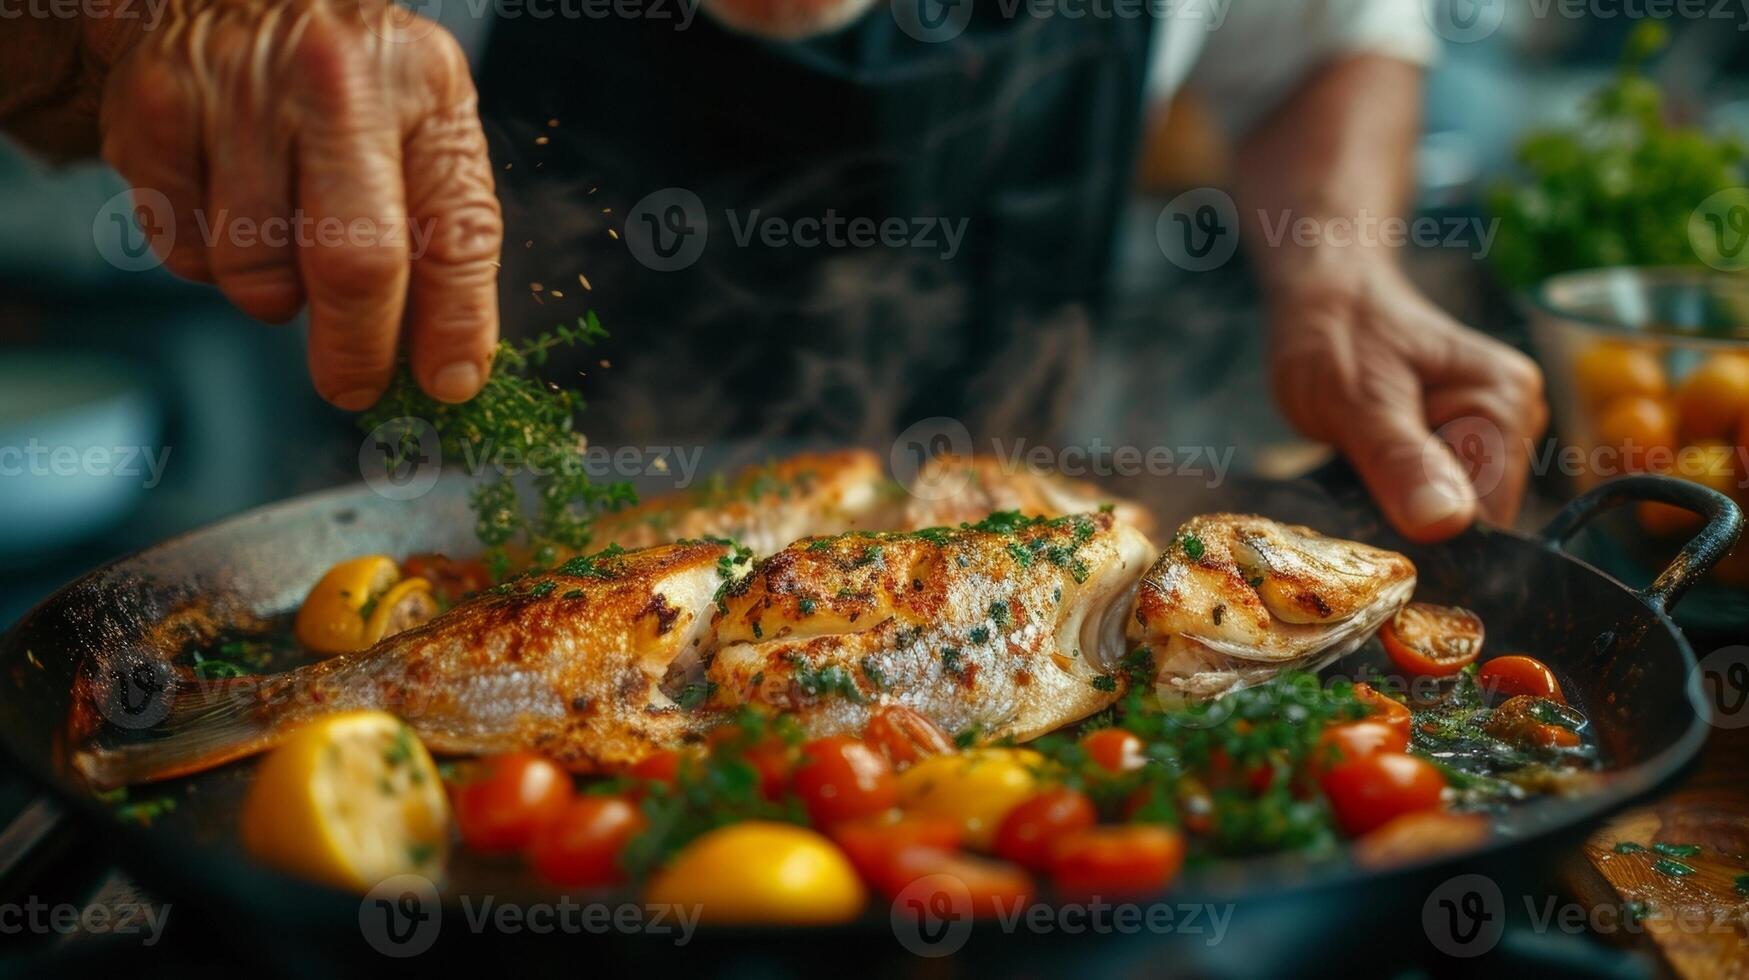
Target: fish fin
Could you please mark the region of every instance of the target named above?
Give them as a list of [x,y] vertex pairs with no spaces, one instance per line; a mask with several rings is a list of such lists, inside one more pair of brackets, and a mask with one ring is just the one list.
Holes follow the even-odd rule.
[[282,739],[286,733],[284,702],[267,696],[270,676],[213,680],[179,678],[166,692],[170,702],[166,715],[147,731],[147,739],[110,746],[91,743],[73,754],[72,765],[93,787],[107,788],[172,778],[212,767],[265,750]]

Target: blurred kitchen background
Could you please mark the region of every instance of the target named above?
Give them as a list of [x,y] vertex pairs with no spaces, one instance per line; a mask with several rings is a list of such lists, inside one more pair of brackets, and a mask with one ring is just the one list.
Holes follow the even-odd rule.
[[[208,288],[179,283],[162,270],[120,271],[95,246],[124,186],[97,164],[51,172],[0,145],[0,448],[148,446],[153,460],[133,459],[132,475],[97,476],[17,473],[0,474],[0,625],[9,624],[41,597],[96,564],[193,527],[302,492],[358,479],[358,435],[347,416],[319,402],[307,380],[300,326],[271,327],[248,321]],[[1239,471],[1284,474],[1317,460],[1318,448],[1301,446],[1267,404],[1259,307],[1242,262],[1204,276],[1181,273],[1163,259],[1153,231],[1162,206],[1182,189],[1225,183],[1228,151],[1190,94],[1172,106],[1154,105],[1118,276],[1114,336],[1128,338],[1099,352],[1122,381],[1087,394],[1065,439],[1108,433],[1101,416],[1141,400],[1155,400],[1168,444],[1235,445]],[[1427,89],[1426,130],[1421,144],[1419,206],[1426,214],[1482,215],[1486,189],[1515,172],[1514,150],[1526,132],[1577,121],[1586,98],[1612,77],[1635,19],[1595,15],[1645,6],[1592,3],[1593,17],[1535,16],[1538,4],[1510,4],[1506,24],[1483,40],[1448,44]],[[1735,3],[1736,18],[1669,19],[1670,45],[1649,70],[1666,91],[1672,116],[1749,140],[1749,15]],[[1417,276],[1437,299],[1477,326],[1526,345],[1524,325],[1498,275],[1466,248],[1440,248],[1409,256]],[[466,19],[466,4],[445,20],[477,56],[490,25]],[[540,322],[527,292],[506,288],[507,323]],[[1146,372],[1115,370],[1125,364],[1147,364]],[[1562,487],[1542,487],[1551,500]]]

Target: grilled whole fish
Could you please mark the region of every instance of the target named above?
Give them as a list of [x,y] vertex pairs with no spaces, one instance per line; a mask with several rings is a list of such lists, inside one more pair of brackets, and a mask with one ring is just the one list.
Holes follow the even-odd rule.
[[897,528],[903,516],[898,501],[904,493],[886,477],[879,457],[862,449],[825,453],[804,453],[746,469],[732,479],[660,496],[625,510],[601,516],[594,527],[591,548],[613,545],[633,549],[689,539],[728,538],[760,555],[771,554],[802,537],[861,529],[886,530]]
[[1096,485],[1025,465],[1011,467],[996,457],[939,455],[921,467],[909,487],[910,498],[904,509],[905,524],[910,530],[980,521],[992,512],[1016,511],[1028,516],[1057,517],[1109,509],[1119,521],[1151,536],[1155,523],[1152,515],[1135,503],[1105,493]]
[[1179,528],[1171,544],[1141,580],[1129,629],[1130,641],[1150,647],[1154,656],[1157,690],[1165,701],[1207,699],[1262,682],[1287,669],[1314,670],[1357,649],[1409,600],[1416,585],[1416,569],[1406,556],[1365,544],[1328,537],[1303,526],[1287,525],[1253,515],[1217,514],[1192,518]]
[[217,681],[184,678],[171,689],[168,715],[151,733],[153,740],[80,751],[73,765],[99,787],[180,776],[270,748],[301,722],[347,709],[380,708],[401,716],[433,751],[471,754],[531,748],[579,771],[611,769],[638,761],[657,747],[675,745],[700,725],[702,718],[680,709],[659,687],[669,669],[707,650],[714,596],[727,580],[747,570],[747,560],[722,544],[694,542],[572,560],[554,571],[527,575],[463,603],[429,623],[387,638],[370,649],[276,675]]
[[715,624],[718,648],[706,671],[720,704],[754,704],[793,713],[811,736],[860,732],[877,706],[902,703],[949,732],[977,731],[979,739],[1028,739],[1089,715],[1116,700],[1123,684],[1100,665],[1117,662],[1123,652],[1123,625],[1138,576],[1155,553],[1145,536],[1106,513],[1047,520],[1003,513],[971,528],[927,530],[905,534],[854,534],[800,541],[757,564],[752,575],[729,588]]

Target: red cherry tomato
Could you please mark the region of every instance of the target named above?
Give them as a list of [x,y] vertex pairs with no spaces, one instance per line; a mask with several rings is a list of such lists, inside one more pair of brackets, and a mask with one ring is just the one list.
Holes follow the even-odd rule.
[[1408,738],[1403,731],[1387,723],[1371,719],[1331,725],[1323,731],[1313,752],[1312,768],[1321,771],[1346,762],[1383,752],[1404,753],[1408,747]]
[[974,918],[1010,916],[1031,905],[1037,890],[1030,875],[1017,865],[927,846],[913,846],[900,849],[893,858],[891,880],[880,888],[888,899],[896,899],[894,909],[919,917],[962,918],[968,915]]
[[1248,786],[1253,792],[1261,793],[1269,789],[1274,780],[1275,771],[1273,766],[1267,762],[1253,763],[1241,772],[1235,774],[1235,767],[1231,757],[1224,748],[1216,747],[1210,753],[1209,775],[1214,784],[1224,787],[1236,785]]
[[536,831],[529,849],[529,858],[536,873],[547,882],[565,888],[618,884],[626,879],[619,862],[619,857],[628,841],[643,829],[645,822],[639,809],[624,797],[581,795],[572,800],[550,821]]
[[1411,734],[1412,713],[1406,705],[1378,691],[1369,684],[1363,682],[1355,684],[1353,689],[1356,700],[1371,711],[1368,720],[1384,723],[1400,730],[1406,740]]
[[796,752],[780,738],[770,738],[759,743],[746,750],[744,758],[759,773],[761,793],[767,800],[776,801],[781,800],[788,788],[796,762]]
[[876,814],[892,806],[898,794],[891,766],[887,759],[864,742],[849,736],[831,736],[808,742],[801,747],[802,760],[793,775],[793,784],[815,826],[828,827],[840,821]]
[[489,853],[515,851],[527,846],[538,829],[561,812],[574,794],[570,775],[551,762],[532,753],[514,752],[485,759],[470,780],[453,788],[454,815],[464,843],[474,850]]
[[492,585],[490,574],[483,563],[477,560],[458,560],[439,554],[421,554],[411,556],[401,563],[401,572],[405,578],[424,578],[440,598],[447,603],[453,604],[473,593],[483,591]]
[[920,847],[943,851],[953,851],[959,848],[963,835],[960,823],[943,818],[883,815],[838,823],[830,829],[829,834],[867,882],[884,893],[895,894],[910,882],[897,880],[901,873],[894,864],[899,854],[904,849]]
[[1098,826],[1070,833],[1058,839],[1052,850],[1051,874],[1060,896],[1069,901],[1082,901],[1094,898],[1140,897],[1160,892],[1169,886],[1182,867],[1185,851],[1184,838],[1177,831],[1165,826],[1144,824],[1124,826]]
[[953,752],[953,743],[941,729],[920,713],[901,705],[888,705],[877,710],[868,723],[865,733],[865,739],[880,750],[896,767],[903,768],[926,757]]
[[1380,630],[1380,639],[1397,668],[1412,676],[1440,676],[1452,674],[1476,660],[1482,648],[1484,633],[1483,624],[1477,615],[1462,608],[1410,602]]
[[1481,666],[1476,679],[1485,692],[1496,693],[1504,697],[1527,695],[1551,699],[1565,703],[1563,692],[1552,670],[1540,661],[1526,655],[1507,655],[1492,659]]
[[681,757],[679,753],[671,750],[661,750],[643,759],[626,770],[626,775],[636,779],[665,784],[671,786],[677,783]]
[[1422,759],[1402,753],[1383,752],[1335,765],[1322,776],[1321,783],[1341,828],[1352,837],[1363,834],[1400,815],[1438,808],[1447,780],[1436,767]]
[[1094,803],[1083,793],[1060,787],[1045,790],[1024,800],[1005,815],[995,836],[994,849],[998,856],[1034,870],[1049,870],[1052,844],[1065,834],[1092,826],[1098,821]]
[[1147,763],[1143,754],[1144,744],[1138,736],[1124,729],[1107,728],[1094,731],[1084,736],[1081,741],[1082,746],[1092,760],[1111,773],[1121,773],[1140,768]]

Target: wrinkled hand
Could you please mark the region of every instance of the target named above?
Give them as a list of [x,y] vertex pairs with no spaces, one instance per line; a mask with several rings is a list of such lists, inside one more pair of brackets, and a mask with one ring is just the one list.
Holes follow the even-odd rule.
[[1458,533],[1479,516],[1504,525],[1515,518],[1528,479],[1530,443],[1543,434],[1547,421],[1540,371],[1532,360],[1510,347],[1464,327],[1439,310],[1392,267],[1382,266],[1341,282],[1277,290],[1271,298],[1272,380],[1276,400],[1291,422],[1309,436],[1334,444],[1349,458],[1392,524],[1414,541],[1438,541]]
[[339,407],[358,411],[374,403],[390,379],[405,319],[411,366],[422,388],[438,399],[457,402],[475,395],[483,381],[498,332],[496,273],[503,228],[475,94],[463,53],[447,31],[380,0],[172,0],[162,21],[141,34],[115,63],[103,90],[102,155],[134,186],[136,204],[167,200],[175,235],[163,258],[172,273],[214,283],[238,307],[259,318],[280,323],[310,305],[309,366],[317,392]]

